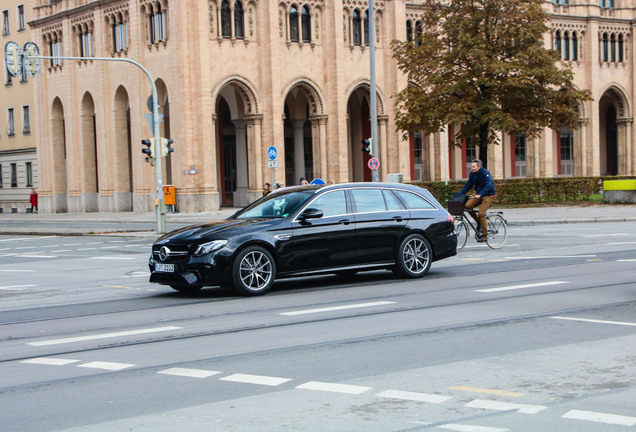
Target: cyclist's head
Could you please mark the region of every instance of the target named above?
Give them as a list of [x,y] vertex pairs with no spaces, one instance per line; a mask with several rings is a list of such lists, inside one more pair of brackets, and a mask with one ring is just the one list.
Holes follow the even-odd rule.
[[474,159],[471,163],[471,170],[472,172],[476,172],[480,170],[478,169],[481,169],[482,165],[482,161],[478,159]]

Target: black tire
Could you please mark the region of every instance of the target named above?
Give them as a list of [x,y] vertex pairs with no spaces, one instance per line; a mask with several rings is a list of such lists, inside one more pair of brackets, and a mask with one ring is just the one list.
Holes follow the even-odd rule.
[[194,293],[198,292],[202,287],[198,286],[184,285],[170,285],[173,289],[182,293],[188,293],[186,294]]
[[501,215],[494,214],[487,216],[488,233],[487,240],[487,244],[490,248],[494,249],[498,249],[502,247],[505,243],[507,238],[507,224],[505,220]]
[[465,246],[467,242],[469,229],[468,224],[463,218],[459,218],[454,220],[454,227],[457,237],[457,252],[460,252]]
[[269,291],[274,283],[276,271],[276,264],[271,254],[265,248],[258,246],[249,246],[237,253],[233,264],[231,286],[238,294],[252,296],[263,295]]
[[396,263],[394,271],[398,275],[404,278],[418,278],[423,276],[429,271],[432,260],[432,249],[428,241],[422,235],[416,234],[411,234],[402,240],[397,252]]

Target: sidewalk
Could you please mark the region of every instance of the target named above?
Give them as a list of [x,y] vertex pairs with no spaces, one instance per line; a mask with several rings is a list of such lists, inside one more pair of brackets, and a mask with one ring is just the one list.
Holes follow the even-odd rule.
[[[126,212],[122,213],[68,213],[48,214],[0,213],[0,235],[82,235],[119,233],[152,237],[157,237],[157,221],[155,213],[139,213]],[[505,218],[510,226],[546,224],[605,222],[636,222],[636,205],[621,205],[599,204],[594,205],[546,207],[516,208],[491,207],[493,211],[503,211]],[[238,208],[223,208],[214,212],[166,214],[166,231],[170,231],[187,225],[224,219],[236,212]]]

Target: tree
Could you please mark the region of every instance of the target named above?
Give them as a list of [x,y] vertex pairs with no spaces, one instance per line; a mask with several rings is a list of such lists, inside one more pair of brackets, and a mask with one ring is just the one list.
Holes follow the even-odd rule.
[[465,138],[470,145],[480,145],[480,159],[487,165],[487,145],[498,143],[498,131],[505,131],[514,134],[524,133],[529,138],[537,138],[546,126],[557,130],[563,126],[577,130],[579,117],[577,111],[579,104],[592,99],[589,90],[576,90],[572,82],[574,74],[569,64],[560,62],[559,53],[545,46],[543,37],[548,33],[548,15],[542,8],[542,0],[422,0],[423,15],[411,41],[394,41],[392,45],[399,69],[408,76],[409,85],[396,95],[397,118],[395,122],[406,138],[411,131],[421,130],[428,134],[441,131],[446,124],[457,124],[462,126],[452,139],[456,146]]

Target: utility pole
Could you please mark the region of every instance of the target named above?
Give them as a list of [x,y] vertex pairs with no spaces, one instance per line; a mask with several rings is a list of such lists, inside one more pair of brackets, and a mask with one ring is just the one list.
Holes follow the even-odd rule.
[[[374,5],[374,0],[369,0],[369,40],[370,62],[370,100],[371,122],[372,154],[379,159],[377,129],[377,116],[376,85],[375,54]],[[379,182],[379,174],[378,169],[372,169],[371,172],[373,182]]]

